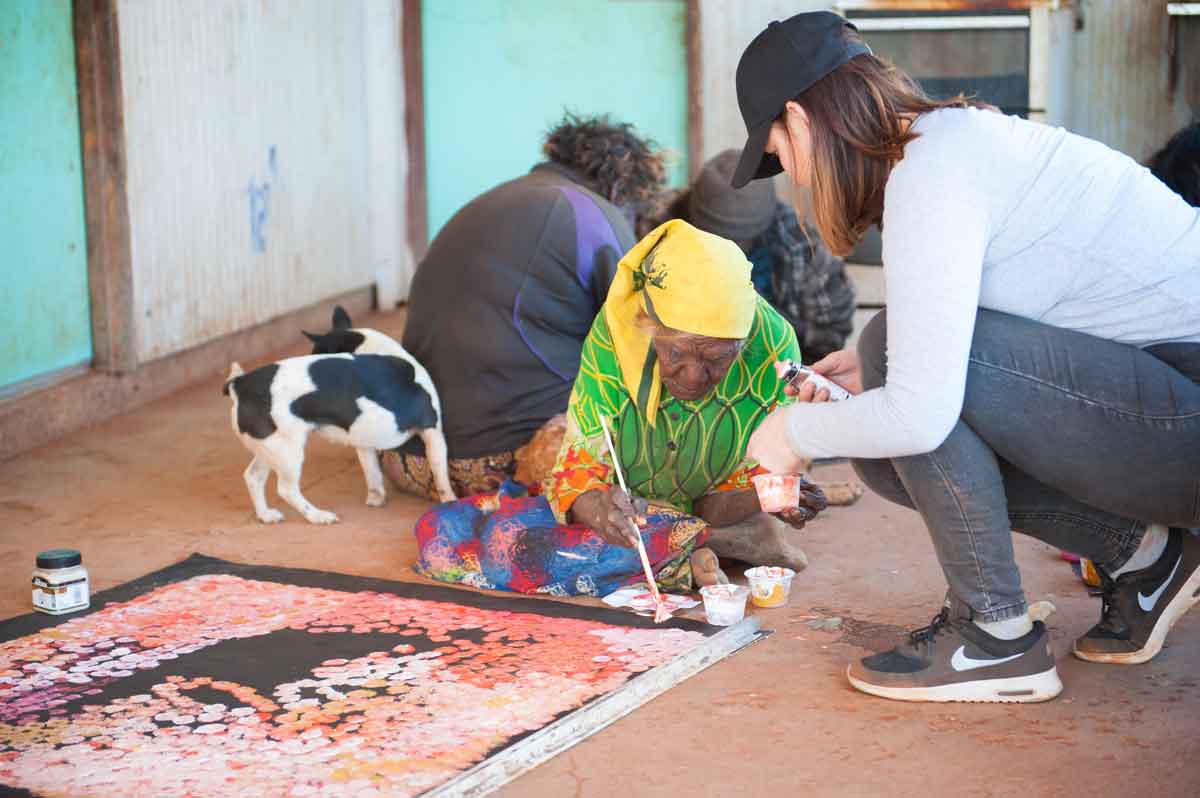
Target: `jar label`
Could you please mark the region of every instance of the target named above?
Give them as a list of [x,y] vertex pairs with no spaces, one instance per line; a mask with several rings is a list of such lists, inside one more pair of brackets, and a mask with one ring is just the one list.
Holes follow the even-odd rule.
[[87,606],[89,601],[87,579],[81,579],[58,585],[49,584],[46,580],[33,578],[32,601],[35,608],[52,613],[63,612]]

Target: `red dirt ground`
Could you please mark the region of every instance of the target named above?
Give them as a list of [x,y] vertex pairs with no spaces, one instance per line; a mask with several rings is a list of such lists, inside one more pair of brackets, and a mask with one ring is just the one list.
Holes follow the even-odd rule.
[[[758,612],[773,636],[702,673],[501,790],[505,796],[712,795],[952,796],[956,798],[1123,795],[1200,796],[1200,610],[1180,621],[1159,658],[1141,667],[1104,666],[1079,662],[1068,654],[1071,639],[1094,623],[1100,609],[1053,551],[1023,537],[1017,544],[1030,599],[1051,599],[1059,610],[1049,621],[1066,690],[1056,701],[1040,705],[910,705],[859,695],[843,679],[846,663],[935,615],[944,587],[919,517],[869,494],[854,507],[831,509],[801,533],[812,564],[794,583],[789,607]],[[385,508],[367,508],[362,476],[352,451],[313,439],[304,475],[304,492],[316,505],[340,513],[337,527],[311,527],[275,497],[272,479],[269,498],[288,515],[285,523],[269,527],[257,524],[240,475],[249,458],[230,430],[228,405],[217,378],[0,465],[0,617],[30,611],[29,575],[36,551],[61,545],[80,548],[98,591],[200,552],[242,562],[311,568],[395,579],[414,579],[412,524],[429,503],[393,492]],[[395,335],[403,326],[402,312],[361,320]],[[807,621],[832,615],[845,619],[840,632],[814,631]],[[818,479],[847,478],[846,465],[819,469]]]

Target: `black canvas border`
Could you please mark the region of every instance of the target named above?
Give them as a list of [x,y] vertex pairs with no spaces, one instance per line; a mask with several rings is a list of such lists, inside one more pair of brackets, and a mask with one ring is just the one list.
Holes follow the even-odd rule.
[[476,591],[426,583],[392,580],[308,569],[238,563],[193,552],[186,560],[92,595],[88,610],[57,616],[34,612],[0,622],[0,642],[6,642],[101,611],[109,604],[129,601],[155,589],[198,576],[226,574],[248,579],[349,592],[374,592],[421,600],[458,604],[485,610],[514,612],[593,621],[621,627],[652,629],[675,628],[697,632],[709,638],[723,629],[702,622],[675,618],[660,624],[654,623],[652,618],[612,608],[588,606],[560,601],[522,597],[518,594]]
[[[227,574],[244,578],[297,586],[357,592],[370,591],[415,599],[458,604],[488,610],[534,614],[549,617],[588,620],[619,627],[652,629],[675,628],[697,632],[710,639],[728,629],[686,619],[672,619],[658,625],[650,618],[623,611],[541,599],[523,598],[518,595],[480,592],[424,583],[399,581],[306,569],[243,564],[195,553],[184,560],[94,595],[87,610],[63,616],[51,616],[35,612],[0,622],[0,642],[5,642],[38,632],[102,610],[110,604],[125,602],[158,588],[202,575]],[[581,711],[610,694],[600,694],[579,707],[560,713],[542,727],[519,734],[490,750],[479,762],[485,762],[500,752],[520,742],[573,713]],[[0,783],[0,795],[22,798],[38,798],[28,789]],[[632,675],[630,682],[645,679],[653,670]]]

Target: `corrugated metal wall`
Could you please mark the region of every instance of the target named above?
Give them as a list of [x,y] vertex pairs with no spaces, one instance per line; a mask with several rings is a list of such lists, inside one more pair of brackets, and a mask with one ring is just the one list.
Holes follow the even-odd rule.
[[[197,4],[163,0],[122,0],[119,10],[128,172],[128,193],[139,360],[145,362],[245,328],[330,297],[373,283],[381,261],[398,262],[399,236],[377,235],[373,246],[369,217],[373,189],[367,163],[402,183],[403,138],[390,140],[394,151],[372,153],[367,97],[366,65],[378,48],[366,32],[367,2],[209,0]],[[391,126],[404,117],[402,112],[374,116]],[[399,48],[398,29],[382,39]],[[372,24],[378,24],[378,9],[371,8]],[[390,93],[402,105],[403,92]]]
[[[1168,95],[1168,30],[1167,0],[1078,0],[1075,11],[1082,26],[1073,36],[1073,60],[1066,123],[1071,130],[1105,143],[1142,161],[1189,121],[1190,114],[1183,85]],[[1197,72],[1200,54],[1181,54],[1180,81],[1200,81]]]
[[832,0],[757,0],[752,3],[732,3],[725,0],[700,0],[701,82],[701,96],[703,105],[702,128],[703,151],[696,166],[725,149],[744,146],[746,131],[737,106],[735,76],[737,64],[746,45],[773,20],[784,19],[798,13],[832,8]]
[[[1188,121],[1193,110],[1186,99],[1200,97],[1200,52],[1189,46],[1196,42],[1200,20],[1183,21],[1179,44],[1179,88],[1168,96],[1168,0],[1073,0],[1053,14],[1048,43],[1051,70],[1047,121],[1096,139],[1142,160]],[[763,0],[751,4],[729,3],[718,0],[701,0],[703,134],[705,158],[744,141],[744,130],[737,109],[733,78],[741,51],[768,21],[806,11],[832,8],[833,0]]]

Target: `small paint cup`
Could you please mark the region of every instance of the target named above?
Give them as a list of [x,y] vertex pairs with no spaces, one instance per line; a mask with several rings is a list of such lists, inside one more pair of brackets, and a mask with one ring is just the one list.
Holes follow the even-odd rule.
[[772,513],[797,508],[799,504],[801,479],[799,475],[793,474],[761,474],[752,478],[758,497],[761,508],[764,512]]
[[708,624],[718,626],[728,626],[736,624],[744,618],[746,603],[750,591],[746,586],[731,584],[719,584],[700,588]]
[[765,566],[759,566],[745,570],[745,575],[749,582],[751,601],[756,607],[769,608],[780,607],[787,603],[790,592],[790,586],[795,573],[792,569],[783,567]]

